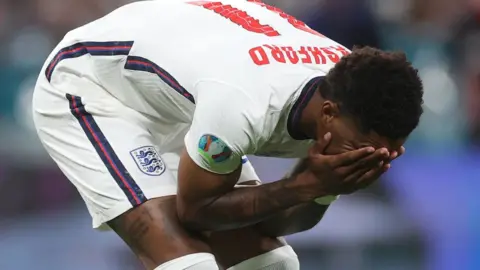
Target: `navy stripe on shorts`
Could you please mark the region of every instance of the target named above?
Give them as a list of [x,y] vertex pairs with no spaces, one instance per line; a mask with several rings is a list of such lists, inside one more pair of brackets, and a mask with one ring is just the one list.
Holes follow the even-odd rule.
[[109,143],[107,139],[99,127],[91,114],[86,111],[80,97],[67,94],[66,97],[69,101],[71,113],[74,115],[79,122],[83,130],[90,141],[111,175],[125,194],[132,205],[133,206],[137,206],[147,201],[147,199],[143,192],[131,176],[118,157]]

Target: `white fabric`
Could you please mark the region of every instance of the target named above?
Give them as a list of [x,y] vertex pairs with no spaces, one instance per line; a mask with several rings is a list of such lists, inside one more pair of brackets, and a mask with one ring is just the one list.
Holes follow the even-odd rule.
[[[126,5],[100,19],[69,32],[49,57],[44,70],[57,56],[59,50],[76,43],[133,41],[127,56],[112,54],[100,56],[89,54],[76,58],[58,61],[52,75],[52,84],[62,79],[64,73],[78,74],[98,85],[129,108],[170,125],[169,134],[163,137],[162,145],[178,145],[184,136],[188,153],[197,164],[205,169],[218,173],[229,173],[240,165],[241,156],[249,154],[284,157],[303,157],[310,142],[293,140],[286,131],[286,120],[292,104],[297,99],[302,88],[312,78],[325,75],[339,58],[348,52],[343,46],[318,34],[297,20],[272,7],[253,1],[225,0],[219,2],[176,0],[157,1],[141,1]],[[199,140],[206,134],[214,135],[224,141],[222,145],[230,149],[232,153],[228,159],[214,162],[199,153]],[[178,88],[186,90],[189,94],[179,94]],[[188,95],[195,100],[195,104],[189,100]],[[94,46],[88,50],[100,50]]]
[[[247,154],[281,157],[304,157],[312,141],[292,139],[287,131],[287,120],[291,109],[306,84],[314,78],[325,75],[347,50],[337,43],[316,33],[293,18],[272,7],[253,1],[225,0],[219,2],[176,0],[141,1],[126,5],[99,19],[69,32],[48,57],[36,85],[33,103],[35,124],[42,143],[63,172],[77,188],[84,199],[93,218],[93,227],[98,227],[133,207],[126,194],[125,188],[121,189],[102,160],[77,119],[73,116],[66,98],[67,94],[80,97],[83,108],[93,117],[126,170],[118,170],[134,180],[146,199],[175,194],[179,152],[185,147],[191,158],[204,169],[221,174],[231,172],[243,164],[240,182],[259,179],[250,163],[243,158]],[[152,174],[147,172],[135,151],[145,147],[157,153],[155,160],[159,165],[166,164]],[[201,144],[206,137],[219,139],[208,152]]]
[[228,270],[300,270],[300,264],[297,256],[295,252],[291,246],[287,245],[276,249],[264,254],[255,257],[242,262],[234,266],[227,269]]
[[[154,118],[149,117],[126,106],[89,80],[75,75],[59,71],[58,78],[50,84],[41,76],[38,81],[34,94],[33,108],[35,125],[40,139],[47,151],[66,176],[75,186],[84,200],[93,219],[93,228],[109,229],[105,223],[127,211],[133,207],[132,203],[109,171],[78,121],[71,112],[66,94],[80,96],[86,112],[92,115],[107,141],[128,173],[138,186],[147,199],[177,194],[177,174],[179,162],[179,153],[183,146],[183,141],[179,139],[176,143],[165,144],[171,136],[183,136],[186,132],[186,128],[173,129],[169,124]],[[142,147],[152,147],[157,154],[158,164],[163,167],[154,174],[147,174],[139,166],[138,160],[131,151]],[[252,180],[260,181],[250,162],[245,159],[239,183]]]
[[217,264],[213,255],[208,253],[194,253],[196,254],[191,254],[181,257],[175,259],[167,262],[161,265],[153,270],[218,270],[219,268]]

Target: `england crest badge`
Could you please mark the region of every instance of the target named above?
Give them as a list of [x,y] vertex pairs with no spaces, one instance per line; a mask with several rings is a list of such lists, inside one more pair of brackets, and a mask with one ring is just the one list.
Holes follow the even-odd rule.
[[164,163],[154,146],[144,146],[130,151],[130,154],[136,163],[138,167],[144,174],[152,176],[159,176],[164,172],[166,168]]

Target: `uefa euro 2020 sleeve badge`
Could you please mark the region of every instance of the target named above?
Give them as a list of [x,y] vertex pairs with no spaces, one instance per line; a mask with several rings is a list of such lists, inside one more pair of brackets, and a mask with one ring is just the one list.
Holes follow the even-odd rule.
[[163,161],[154,146],[144,146],[130,151],[130,154],[136,163],[139,169],[145,174],[151,176],[159,176],[165,171],[166,167]]
[[217,137],[213,135],[206,134],[201,137],[199,141],[198,150],[202,157],[211,165],[213,165],[217,163],[221,163],[229,159],[232,153],[231,149],[222,140]]

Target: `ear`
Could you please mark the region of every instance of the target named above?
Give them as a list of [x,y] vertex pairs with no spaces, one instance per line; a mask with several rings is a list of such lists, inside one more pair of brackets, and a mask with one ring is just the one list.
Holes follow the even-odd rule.
[[329,100],[327,100],[323,102],[321,112],[321,118],[324,123],[324,124],[328,124],[332,122],[335,118],[339,117],[340,113],[339,106],[335,103]]

